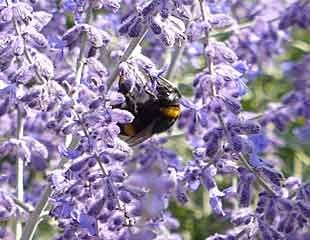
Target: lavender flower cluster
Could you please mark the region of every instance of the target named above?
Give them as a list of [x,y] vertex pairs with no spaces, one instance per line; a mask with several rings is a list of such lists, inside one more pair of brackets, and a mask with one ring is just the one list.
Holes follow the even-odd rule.
[[[202,187],[208,195],[209,205],[215,215],[230,222],[231,229],[208,237],[215,240],[234,239],[310,239],[310,184],[295,176],[284,178],[280,165],[270,154],[277,145],[271,135],[275,129],[285,131],[293,120],[303,118],[304,124],[293,131],[302,145],[310,141],[310,115],[309,54],[285,69],[294,87],[278,103],[254,116],[243,110],[241,101],[250,92],[247,84],[262,72],[264,64],[271,64],[276,56],[285,50],[285,44],[290,41],[296,28],[310,29],[310,1],[298,0],[292,3],[276,0],[270,5],[268,1],[154,0],[73,0],[55,1],[33,0],[0,0],[0,235],[0,239],[28,240],[33,238],[41,221],[45,219],[56,229],[54,239],[164,240],[182,240],[179,221],[169,212],[169,204],[173,201],[186,206],[191,194]],[[127,100],[117,87],[120,75],[130,88],[154,90],[158,79],[164,75],[172,82],[179,75],[190,76],[193,96],[181,98],[182,112],[177,125],[170,131],[132,147],[120,136],[120,124],[132,123],[134,114],[118,107]],[[188,161],[166,146],[167,142],[173,141],[175,132],[181,133],[193,157]],[[231,185],[223,189],[217,185],[219,176],[227,178]],[[224,42],[221,34],[228,35]]]

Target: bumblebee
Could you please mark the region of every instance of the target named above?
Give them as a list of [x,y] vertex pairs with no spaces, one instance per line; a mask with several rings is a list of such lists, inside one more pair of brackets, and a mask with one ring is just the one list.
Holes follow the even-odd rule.
[[125,103],[120,107],[132,113],[135,117],[132,123],[124,124],[120,124],[121,134],[126,142],[131,146],[133,146],[141,143],[153,135],[166,131],[173,125],[180,115],[180,103],[181,95],[178,90],[167,80],[161,77],[157,78],[156,89],[155,93],[149,91],[143,88],[143,92],[146,97],[142,98],[143,100],[136,94],[129,91],[121,75],[119,81],[119,91],[126,97]]

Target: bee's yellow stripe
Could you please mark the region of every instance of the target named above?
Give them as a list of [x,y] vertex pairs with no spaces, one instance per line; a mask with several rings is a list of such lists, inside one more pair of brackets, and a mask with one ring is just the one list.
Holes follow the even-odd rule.
[[136,130],[133,124],[127,124],[123,125],[123,130],[127,136],[135,136],[136,134]]
[[170,106],[168,107],[160,108],[161,113],[162,113],[166,116],[170,118],[178,118],[180,114],[180,107],[178,106]]

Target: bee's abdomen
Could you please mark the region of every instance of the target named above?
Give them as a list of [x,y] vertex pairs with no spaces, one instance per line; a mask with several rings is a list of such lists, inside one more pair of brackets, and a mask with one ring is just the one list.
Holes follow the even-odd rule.
[[178,105],[171,105],[173,106],[161,107],[160,110],[161,114],[162,114],[168,118],[175,119],[179,117],[180,115],[180,106]]

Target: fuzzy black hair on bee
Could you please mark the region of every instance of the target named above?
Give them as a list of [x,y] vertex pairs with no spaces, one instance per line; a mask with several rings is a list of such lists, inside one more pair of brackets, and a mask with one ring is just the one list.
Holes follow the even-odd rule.
[[154,92],[143,88],[143,97],[142,97],[136,93],[129,91],[130,90],[120,75],[119,86],[119,91],[125,95],[126,99],[125,103],[119,107],[132,113],[135,117],[132,123],[124,124],[120,124],[121,131],[121,135],[124,136],[124,140],[131,146],[141,143],[155,134],[161,133],[168,130],[173,125],[180,115],[181,112],[180,107],[180,103],[181,95],[176,87],[175,87],[167,80],[162,77],[158,77],[156,80],[156,88]]

